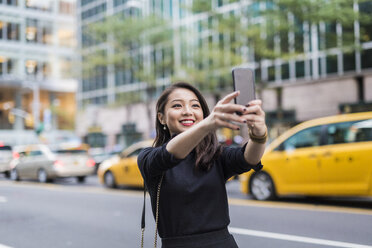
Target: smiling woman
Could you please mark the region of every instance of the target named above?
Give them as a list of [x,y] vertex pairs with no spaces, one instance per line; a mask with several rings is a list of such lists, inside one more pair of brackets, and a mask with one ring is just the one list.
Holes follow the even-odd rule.
[[196,95],[191,91],[184,89],[180,88],[175,90],[170,94],[168,98],[168,102],[164,109],[164,113],[158,111],[158,117],[161,123],[164,127],[163,129],[168,127],[170,134],[173,135],[180,133],[196,123],[200,122],[203,118],[203,111],[199,102]]
[[[230,103],[240,92],[234,92],[226,96],[218,102],[214,109],[210,112],[205,99],[197,89],[189,84],[181,82],[174,84],[165,90],[159,98],[156,107],[157,116],[156,121],[156,135],[154,146],[142,150],[138,157],[138,165],[151,197],[152,209],[162,242],[162,248],[176,247],[181,248],[191,247],[236,248],[237,244],[228,231],[227,227],[229,223],[228,205],[225,184],[230,177],[253,169],[259,171],[262,167],[260,162],[265,146],[267,130],[260,100],[255,100],[248,103],[249,107],[242,105]],[[217,142],[216,129],[223,127],[239,131],[240,125],[250,128],[250,132],[255,138],[241,148],[223,147]],[[235,112],[242,112],[239,117]]]

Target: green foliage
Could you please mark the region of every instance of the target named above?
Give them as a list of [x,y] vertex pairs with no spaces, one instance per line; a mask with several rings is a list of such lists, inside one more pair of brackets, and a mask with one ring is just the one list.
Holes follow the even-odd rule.
[[[371,41],[372,15],[362,9],[358,15],[353,8],[353,0],[252,0],[249,6],[243,6],[244,1],[229,0],[230,3],[242,4],[242,8],[238,9],[239,15],[232,12],[222,13],[212,9],[212,0],[194,0],[191,8],[185,10],[207,15],[208,20],[198,23],[197,30],[181,27],[173,30],[168,22],[156,16],[140,17],[128,17],[120,16],[108,17],[104,21],[91,25],[86,32],[98,43],[104,43],[115,52],[106,54],[106,49],[84,53],[84,75],[93,76],[101,66],[114,65],[116,70],[132,70],[135,74],[135,80],[146,82],[152,87],[164,68],[168,68],[174,75],[173,80],[185,80],[195,84],[200,88],[218,94],[220,89],[232,86],[231,68],[245,62],[258,62],[262,60],[280,58],[286,60],[303,55],[304,51],[303,43],[305,38],[311,39],[310,35],[306,34],[305,25],[309,30],[314,26],[319,34],[319,49],[326,52],[332,48],[338,47],[349,53],[360,48],[355,45],[354,26],[354,20],[358,20],[361,24],[361,42]],[[173,41],[177,37],[181,42],[181,64],[179,68],[175,68],[174,53],[163,53],[161,60],[150,61],[150,66],[146,66],[148,59],[141,57],[141,50],[150,45],[157,48],[168,47],[173,52]],[[342,24],[342,43],[336,33],[336,24]],[[371,5],[371,0],[357,0],[361,4]],[[241,51],[249,49],[249,56]],[[294,34],[291,41],[288,34]],[[273,69],[269,73],[272,78]],[[126,95],[123,99],[129,99]]]
[[[137,81],[143,81],[153,85],[156,78],[144,66],[141,50],[144,47],[149,45],[156,46],[169,42],[172,37],[172,31],[166,21],[154,15],[143,17],[126,17],[122,15],[108,17],[101,22],[94,23],[89,26],[86,33],[93,40],[98,44],[105,44],[102,50],[87,51],[83,52],[83,75],[90,77],[96,75],[97,69],[101,66],[108,66],[112,65],[116,70],[128,70],[133,69]],[[106,52],[107,47],[112,50],[111,54]]]
[[193,1],[192,6],[192,13],[197,13],[208,12],[212,10],[211,1],[209,0],[199,0],[197,1]]
[[[355,39],[354,32],[354,20],[359,20],[362,26],[372,22],[372,17],[370,13],[369,14],[362,11],[358,13],[353,10],[353,1],[347,0],[301,0],[301,2],[294,0],[273,0],[271,4],[267,4],[267,10],[261,11],[260,15],[264,17],[265,22],[261,23],[267,27],[265,28],[267,41],[278,35],[289,32],[302,33],[303,24],[306,23],[311,27],[311,25],[316,25],[319,35],[324,41],[326,45],[320,48],[324,50],[333,47],[338,47],[337,40],[336,30],[328,30],[323,34],[319,26],[323,23],[327,26],[336,26],[337,23],[342,25],[342,29],[343,35],[342,39],[343,49],[350,49],[354,44]],[[290,57],[290,54],[282,49],[281,53],[273,52],[273,57]],[[365,36],[366,32],[362,29],[361,41],[368,41],[369,37]],[[269,56],[265,48],[260,48],[261,55],[265,57]],[[359,4],[366,3],[371,3],[371,0],[358,0]],[[294,21],[290,21],[289,16],[293,16]],[[271,47],[265,46],[270,50],[275,50]],[[292,56],[299,55],[293,52]],[[258,0],[255,2],[263,2]]]

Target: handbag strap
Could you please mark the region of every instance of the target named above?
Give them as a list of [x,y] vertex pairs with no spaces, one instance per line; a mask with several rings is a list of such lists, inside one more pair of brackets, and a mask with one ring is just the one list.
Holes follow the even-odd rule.
[[157,241],[158,225],[159,209],[160,193],[161,186],[164,175],[163,173],[160,180],[160,181],[158,185],[157,194],[156,210],[155,227],[155,233],[154,244],[154,248],[158,247],[157,246]]
[[[161,185],[163,180],[164,174],[162,174],[162,175],[157,188],[156,209],[155,220],[155,229],[154,248],[158,247],[157,246],[157,241],[158,225],[159,209],[160,193]],[[144,182],[144,200],[142,212],[141,225],[141,248],[143,248],[144,244],[144,240],[145,222],[145,212],[146,194],[146,185]]]

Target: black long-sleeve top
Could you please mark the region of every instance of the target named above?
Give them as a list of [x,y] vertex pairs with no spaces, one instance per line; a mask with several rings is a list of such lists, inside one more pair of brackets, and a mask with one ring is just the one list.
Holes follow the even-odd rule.
[[177,159],[170,153],[166,149],[166,143],[162,146],[145,148],[138,156],[138,165],[150,195],[151,199],[153,213],[155,216],[157,188],[162,174],[164,173],[164,177],[161,186],[159,208],[159,221],[158,225],[159,235],[162,238],[177,237],[186,235],[199,234],[222,229],[227,227],[230,222],[228,204],[225,183],[231,176],[249,171],[251,169],[259,170],[262,168],[261,161],[258,165],[254,166],[247,163],[244,158],[244,153],[245,147],[224,147],[221,154],[209,171],[203,171],[195,168],[195,153],[191,152],[185,159]]

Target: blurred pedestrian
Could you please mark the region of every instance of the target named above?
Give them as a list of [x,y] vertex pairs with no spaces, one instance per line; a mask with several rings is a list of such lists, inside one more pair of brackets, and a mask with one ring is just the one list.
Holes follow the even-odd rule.
[[[261,100],[254,100],[242,106],[230,102],[241,93],[237,92],[230,93],[217,103],[211,113],[204,98],[198,90],[189,84],[181,82],[172,85],[165,90],[158,100],[156,107],[157,116],[156,121],[156,136],[153,147],[144,149],[138,156],[138,164],[151,198],[152,208],[159,234],[162,239],[162,248],[174,247],[183,248],[200,247],[227,248],[238,247],[233,237],[228,231],[227,227],[230,221],[225,183],[232,176],[246,172],[251,169],[258,170],[262,168],[260,160],[263,154],[267,137],[267,128],[265,122],[265,114],[261,107]],[[248,127],[250,135],[250,141],[242,147],[223,147],[217,142],[216,129],[225,127],[235,130]],[[234,114],[241,111],[242,115]]]

